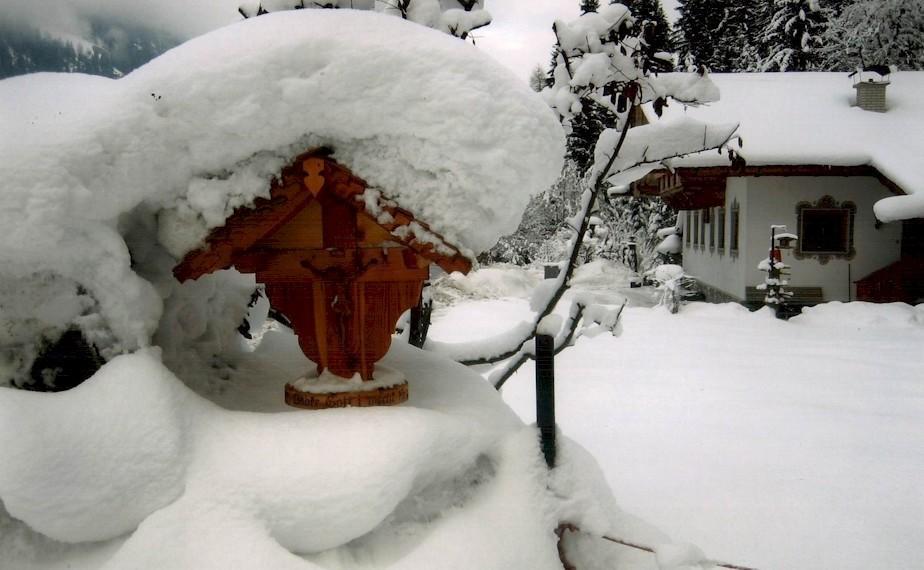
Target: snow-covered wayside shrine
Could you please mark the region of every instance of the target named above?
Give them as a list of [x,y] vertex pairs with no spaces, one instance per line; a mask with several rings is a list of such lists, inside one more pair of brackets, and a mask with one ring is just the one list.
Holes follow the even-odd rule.
[[[247,20],[195,38],[117,80],[77,74],[39,73],[0,81],[0,506],[0,570],[223,569],[571,569],[670,570],[908,567],[924,555],[914,539],[924,503],[914,484],[922,466],[914,439],[924,430],[917,349],[924,337],[921,306],[850,304],[815,308],[787,323],[736,305],[689,304],[678,316],[654,306],[651,287],[631,287],[623,269],[603,262],[561,264],[558,277],[541,280],[536,269],[483,268],[469,273],[478,255],[515,230],[530,199],[550,187],[562,171],[566,129],[594,90],[621,81],[624,89],[596,102],[617,116],[599,139],[571,227],[566,247],[577,258],[595,200],[690,153],[719,150],[723,163],[740,161],[738,123],[712,125],[684,115],[628,129],[640,106],[713,102],[720,94],[706,71],[657,75],[641,64],[643,48],[627,8],[617,3],[555,27],[559,65],[540,96],[461,38],[491,21],[485,10],[445,10],[434,0],[409,19],[355,10],[290,10],[296,3],[274,0],[241,10]],[[536,330],[568,349],[556,358],[560,412],[556,460],[550,469],[535,425],[532,369],[489,360],[501,352],[528,359]],[[432,263],[448,271],[430,287],[438,306],[427,343],[391,333],[408,303],[418,302]],[[381,390],[388,394],[369,407],[354,400]],[[501,393],[493,385],[499,370],[508,381]]]
[[[309,10],[266,15],[193,39],[119,80],[71,74],[38,74],[1,81],[0,218],[0,333],[3,382],[17,386],[67,381],[72,362],[43,362],[42,344],[74,339],[70,355],[95,352],[105,363],[93,376],[70,390],[53,393],[0,387],[0,568],[532,568],[561,568],[555,529],[565,519],[597,534],[649,532],[617,508],[595,462],[577,445],[561,441],[558,471],[548,472],[535,434],[479,375],[445,358],[396,342],[381,364],[404,375],[411,395],[404,406],[303,412],[284,406],[281,387],[311,367],[288,328],[269,329],[257,343],[246,344],[237,330],[244,319],[258,332],[267,308],[259,303],[247,314],[255,277],[226,269],[180,284],[172,276],[173,267],[237,210],[271,202],[270,183],[293,158],[312,149],[347,167],[367,185],[358,206],[400,241],[471,257],[514,229],[529,196],[550,185],[561,169],[564,132],[543,100],[468,43],[400,19],[371,13]],[[401,226],[396,204],[427,224]],[[649,556],[630,552],[621,557],[653,565]],[[50,377],[29,377],[38,368]]]

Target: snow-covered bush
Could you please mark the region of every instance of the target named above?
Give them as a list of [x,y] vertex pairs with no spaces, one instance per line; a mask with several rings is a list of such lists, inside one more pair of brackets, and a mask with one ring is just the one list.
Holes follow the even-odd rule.
[[658,293],[658,305],[666,307],[672,314],[676,314],[685,300],[691,296],[695,280],[686,274],[681,266],[672,264],[661,264],[645,274],[656,286]]
[[[92,374],[97,366],[92,365],[101,357],[91,354],[84,355],[88,361],[80,364],[85,369],[78,372],[81,378],[71,378],[63,382],[61,376],[76,372],[62,370],[57,366],[43,366],[42,355],[52,357],[57,343],[66,335],[74,334],[88,344],[87,348],[109,358],[119,353],[121,348],[102,316],[97,301],[79,283],[50,272],[37,273],[0,280],[0,386],[9,384],[43,390],[52,389],[59,385],[72,385]],[[71,355],[75,364],[80,356]]]
[[657,231],[656,236],[661,240],[655,248],[655,252],[659,255],[665,264],[670,264],[679,265],[679,261],[682,255],[682,232],[680,227],[673,226],[671,227],[663,228]]

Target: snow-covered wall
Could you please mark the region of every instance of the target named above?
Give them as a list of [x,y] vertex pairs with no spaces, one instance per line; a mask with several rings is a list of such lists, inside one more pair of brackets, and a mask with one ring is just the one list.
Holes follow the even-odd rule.
[[[333,157],[472,256],[515,228],[530,196],[555,181],[563,159],[563,132],[554,115],[536,94],[477,48],[445,34],[389,16],[350,10],[302,10],[263,15],[198,37],[166,53],[118,81],[75,74],[35,74],[0,81],[0,225],[5,231],[0,247],[0,279],[27,277],[37,271],[63,276],[89,291],[125,349],[145,345],[159,322],[162,298],[170,294],[170,258],[160,248],[176,258],[198,245],[209,229],[221,225],[234,209],[268,194],[270,179],[295,156],[318,145],[333,149]],[[133,230],[136,234],[129,249],[124,236]]]
[[[684,238],[683,266],[686,273],[696,278],[699,282],[715,289],[720,296],[729,296],[735,299],[744,299],[746,286],[754,285],[746,282],[747,265],[742,258],[742,249],[747,240],[748,231],[745,214],[748,198],[746,178],[729,178],[727,182],[725,204],[725,248],[719,248],[717,244],[712,248],[708,247],[710,233],[716,231],[717,220],[714,216],[705,228],[706,246],[694,246]],[[736,202],[739,209],[739,251],[732,251],[731,239],[732,207]],[[680,218],[686,220],[685,212]]]
[[852,259],[832,257],[824,264],[812,256],[797,260],[792,250],[784,251],[782,260],[791,267],[790,285],[796,287],[822,287],[825,301],[847,301],[855,299],[855,281],[898,260],[900,255],[901,222],[883,224],[877,229],[873,206],[877,201],[893,195],[873,177],[755,177],[746,179],[748,195],[747,222],[750,229],[746,243],[748,260],[754,260],[746,266],[745,285],[752,286],[763,281],[764,273],[757,270],[756,263],[768,256],[770,224],[785,224],[790,232],[799,234],[796,205],[800,201],[815,203],[825,196],[831,196],[840,204],[848,200],[857,206],[853,227],[853,241],[856,254]]
[[[855,298],[855,281],[898,260],[900,253],[901,223],[882,224],[877,229],[873,206],[877,201],[893,195],[873,177],[738,177],[728,179],[724,204],[726,209],[725,226],[726,243],[724,249],[708,247],[708,236],[715,222],[706,226],[707,246],[692,246],[684,239],[683,262],[685,271],[706,285],[740,300],[746,298],[746,289],[762,282],[765,276],[756,266],[768,254],[770,224],[784,224],[791,233],[799,234],[796,206],[799,202],[817,203],[823,196],[831,196],[839,204],[849,200],[856,205],[853,232],[855,254],[852,259],[833,257],[823,264],[815,257],[796,258],[793,250],[784,250],[783,261],[791,267],[790,285],[794,287],[822,287],[825,301],[847,301]],[[737,201],[739,208],[739,251],[737,255],[731,253],[731,230],[732,206]]]

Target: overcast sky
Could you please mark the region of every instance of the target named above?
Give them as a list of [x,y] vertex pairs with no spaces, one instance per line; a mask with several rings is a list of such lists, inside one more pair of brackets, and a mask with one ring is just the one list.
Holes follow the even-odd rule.
[[[486,28],[475,32],[478,37],[477,43],[482,49],[513,70],[519,76],[525,79],[537,64],[547,67],[550,61],[551,48],[555,41],[551,24],[557,19],[571,20],[580,14],[579,0],[487,0],[486,6],[493,17],[493,22]],[[661,0],[670,21],[675,19],[677,0]],[[601,0],[602,5],[608,0]]]
[[[30,23],[59,37],[79,37],[87,35],[86,17],[102,14],[110,15],[125,22],[135,22],[166,30],[185,39],[239,20],[237,7],[243,0],[0,0],[0,17],[6,20]],[[579,14],[579,0],[487,0],[486,6],[493,16],[493,24],[476,32],[478,45],[525,80],[537,64],[548,66],[550,50],[554,40],[551,28],[554,19],[572,19]],[[662,0],[669,19],[673,19],[677,0]]]

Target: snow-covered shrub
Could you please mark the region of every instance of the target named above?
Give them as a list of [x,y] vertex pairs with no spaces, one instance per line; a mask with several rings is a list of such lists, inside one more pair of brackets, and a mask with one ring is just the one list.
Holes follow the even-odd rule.
[[[107,326],[97,302],[84,287],[72,280],[50,272],[38,272],[27,275],[11,277],[0,274],[0,385],[12,385],[44,390],[70,386],[89,376],[98,366],[99,353],[110,359],[123,350]],[[58,343],[66,336],[68,344],[83,342],[87,352],[83,361],[74,355],[74,363],[83,362],[82,378],[71,378],[61,383],[57,377],[68,373],[50,364],[57,359],[54,355]]]
[[655,252],[660,256],[662,263],[667,264],[680,265],[680,260],[682,256],[682,231],[680,227],[674,226],[659,229],[655,235],[661,240],[655,248]]
[[695,279],[685,273],[681,266],[670,264],[662,264],[647,272],[646,276],[655,283],[658,293],[658,305],[666,307],[672,314],[676,314],[684,302],[694,295]]
[[[599,214],[610,230],[610,239],[605,257],[622,262],[630,267],[634,266],[630,257],[635,256],[639,271],[645,271],[662,262],[657,247],[662,239],[657,232],[666,224],[673,224],[676,220],[676,213],[658,197],[623,195],[617,195],[611,197],[601,205]],[[630,243],[635,243],[634,249],[626,246]]]
[[571,236],[571,231],[565,228],[561,228],[551,236],[541,243],[536,253],[536,261],[543,263],[557,263],[563,261],[567,255],[568,247],[568,241]]

